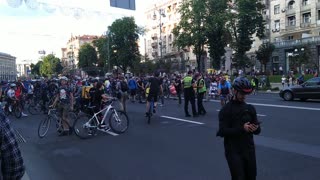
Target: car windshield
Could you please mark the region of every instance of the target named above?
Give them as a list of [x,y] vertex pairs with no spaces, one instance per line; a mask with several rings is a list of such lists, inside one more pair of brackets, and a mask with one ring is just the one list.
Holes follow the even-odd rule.
[[320,85],[320,78],[313,78],[309,80],[304,83],[305,86],[316,86]]

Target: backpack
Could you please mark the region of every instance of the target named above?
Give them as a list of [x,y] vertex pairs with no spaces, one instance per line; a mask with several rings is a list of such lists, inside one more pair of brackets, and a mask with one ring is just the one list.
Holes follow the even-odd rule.
[[121,81],[120,84],[122,93],[123,92],[124,92],[128,91],[129,87],[128,89],[128,85],[125,81]]
[[91,86],[83,86],[82,89],[81,97],[84,99],[90,99],[90,96],[89,91],[90,93]]

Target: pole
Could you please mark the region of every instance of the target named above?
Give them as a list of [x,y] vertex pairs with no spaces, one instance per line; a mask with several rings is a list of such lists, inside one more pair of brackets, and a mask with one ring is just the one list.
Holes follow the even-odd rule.
[[160,43],[159,42],[160,46],[160,58],[162,61],[162,55],[163,57],[162,52],[162,46],[163,48],[162,43],[162,24],[161,19],[162,21],[161,16],[162,16],[161,9],[159,9],[160,23],[159,28],[160,26],[160,39],[159,37]]
[[107,42],[108,56],[108,72],[112,71],[111,70],[110,55],[110,36],[108,31],[107,34]]

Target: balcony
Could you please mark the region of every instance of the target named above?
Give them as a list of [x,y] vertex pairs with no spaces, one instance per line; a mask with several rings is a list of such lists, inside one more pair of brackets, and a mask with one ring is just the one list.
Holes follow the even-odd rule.
[[158,43],[156,42],[152,42],[154,43],[151,43],[152,48],[157,48],[158,47]]
[[295,24],[290,25],[286,26],[286,30],[285,28],[286,31],[291,31],[296,29],[296,28]]
[[289,9],[289,7],[286,11],[286,14],[287,16],[296,14],[296,12],[294,8]]
[[300,26],[302,28],[310,28],[311,27],[311,23],[301,23]]
[[303,4],[301,7],[301,12],[306,11],[310,11],[311,9],[311,5],[309,4]]
[[263,20],[268,21],[269,20],[269,16],[265,14],[261,15],[263,16]]
[[289,47],[300,45],[307,44],[311,44],[320,43],[320,36],[315,36],[317,37],[312,37],[300,39],[294,40],[290,40],[275,42],[273,44],[276,48]]
[[157,33],[154,34],[150,37],[154,40],[156,40],[158,37]]
[[319,0],[316,4],[316,8],[319,9],[320,7],[320,2]]

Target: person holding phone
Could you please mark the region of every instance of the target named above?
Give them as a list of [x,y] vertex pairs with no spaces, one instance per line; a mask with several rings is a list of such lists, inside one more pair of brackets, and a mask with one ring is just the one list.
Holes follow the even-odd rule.
[[258,134],[261,132],[260,123],[257,119],[257,114],[254,106],[250,105],[245,102],[246,96],[251,93],[253,89],[250,82],[247,78],[243,77],[239,77],[234,80],[233,85],[233,96],[231,100],[223,107],[219,113],[219,129],[216,135],[224,138],[225,157],[226,157],[232,178],[232,180],[256,180],[257,172],[256,162],[255,147],[253,136]]

